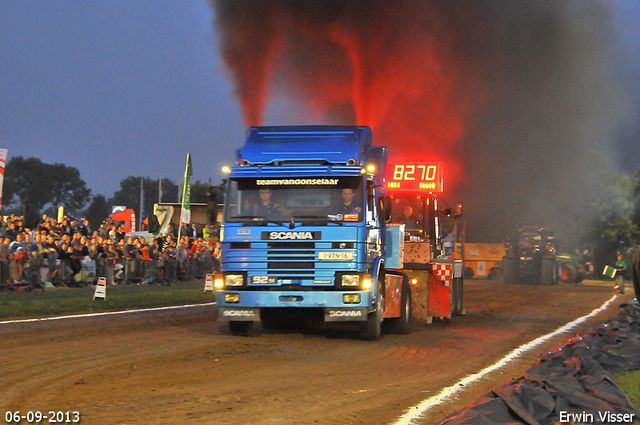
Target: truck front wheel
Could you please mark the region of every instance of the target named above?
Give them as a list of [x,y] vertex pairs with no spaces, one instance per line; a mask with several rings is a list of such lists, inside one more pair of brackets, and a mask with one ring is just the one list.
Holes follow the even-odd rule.
[[378,340],[381,335],[384,307],[384,287],[380,282],[378,285],[378,299],[376,311],[368,314],[366,322],[360,322],[360,338],[366,340]]

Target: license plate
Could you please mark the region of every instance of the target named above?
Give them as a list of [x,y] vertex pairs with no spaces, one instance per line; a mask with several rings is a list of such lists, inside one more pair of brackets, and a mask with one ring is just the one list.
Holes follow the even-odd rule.
[[319,260],[328,261],[353,261],[353,252],[319,252]]
[[269,276],[253,276],[250,281],[254,284],[273,284],[277,283],[277,277]]

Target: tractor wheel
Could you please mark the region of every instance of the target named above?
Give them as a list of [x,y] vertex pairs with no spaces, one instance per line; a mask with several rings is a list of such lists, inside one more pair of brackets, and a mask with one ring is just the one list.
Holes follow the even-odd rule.
[[560,279],[563,283],[575,283],[577,279],[577,271],[575,267],[573,265],[569,264],[562,264],[561,268],[561,272]]
[[501,278],[502,274],[501,269],[497,267],[493,267],[495,268],[491,268],[489,273],[488,275],[488,279],[491,280],[498,280]]
[[511,257],[504,256],[502,264],[503,269],[502,270],[502,278],[503,284],[510,285],[515,284],[515,258]]
[[540,278],[539,282],[540,286],[546,286],[555,285],[557,282],[555,270],[555,260],[551,258],[543,258],[541,261]]

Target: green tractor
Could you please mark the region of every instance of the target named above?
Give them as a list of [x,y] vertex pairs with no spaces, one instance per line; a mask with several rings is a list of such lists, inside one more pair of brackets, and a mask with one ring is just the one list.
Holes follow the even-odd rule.
[[583,281],[586,274],[585,266],[583,266],[575,255],[567,253],[559,253],[556,255],[561,264],[560,275],[560,281],[567,284],[574,283],[579,283]]

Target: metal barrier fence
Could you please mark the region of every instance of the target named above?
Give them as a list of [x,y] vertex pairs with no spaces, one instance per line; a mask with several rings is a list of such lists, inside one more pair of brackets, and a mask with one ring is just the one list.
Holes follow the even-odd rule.
[[10,288],[12,281],[10,271],[10,263],[8,262],[0,262],[0,289]]
[[14,262],[0,262],[0,290],[8,289],[15,290],[19,288],[23,290],[44,289],[47,282],[55,286],[72,286],[81,287],[95,284],[100,277],[105,277],[108,285],[117,284],[170,284],[174,282],[201,279],[209,273],[215,273],[217,269],[217,262],[211,257],[200,258],[143,260],[130,260],[126,259],[110,260],[105,258],[97,260],[73,260],[67,259],[61,260],[46,258],[32,258],[24,263],[21,277],[14,269]]

